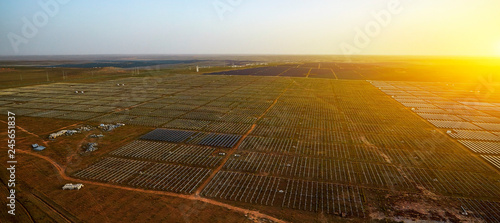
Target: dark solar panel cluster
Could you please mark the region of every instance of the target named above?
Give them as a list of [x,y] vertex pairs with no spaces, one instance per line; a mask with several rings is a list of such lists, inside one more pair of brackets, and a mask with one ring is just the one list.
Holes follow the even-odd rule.
[[196,132],[190,131],[175,130],[161,129],[156,129],[142,136],[141,139],[146,140],[164,141],[169,142],[179,143],[184,141],[194,134]]
[[209,146],[222,147],[231,148],[236,145],[236,144],[239,140],[241,137],[241,135],[225,134],[219,134],[211,133],[204,137],[198,144],[201,145]]
[[217,72],[206,74],[209,75],[243,75],[264,76],[277,76],[290,68],[286,67],[260,67],[258,68],[253,68],[238,70],[227,71]]
[[280,76],[297,77],[306,77],[310,69],[311,68],[293,68],[289,69],[280,75]]

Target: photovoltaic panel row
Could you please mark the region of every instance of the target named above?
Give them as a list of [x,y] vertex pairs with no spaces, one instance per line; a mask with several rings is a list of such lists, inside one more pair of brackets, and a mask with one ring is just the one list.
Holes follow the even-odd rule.
[[280,75],[280,76],[297,77],[306,77],[310,69],[308,68],[290,68],[290,69]]
[[474,116],[460,115],[460,117],[467,120],[471,122],[489,123],[500,123],[500,118],[499,118],[492,116]]
[[492,154],[500,155],[500,142],[492,142],[476,141],[462,140],[458,140],[461,144],[465,146],[471,150],[477,153]]
[[241,137],[241,135],[226,134],[216,134],[212,133],[207,135],[197,144],[201,145],[210,146],[221,147],[232,148],[238,142]]
[[480,140],[485,141],[495,141],[500,142],[500,137],[494,134],[488,132],[482,131],[478,131],[460,130],[455,130],[452,132],[447,134],[449,135],[453,138],[458,139]]
[[500,222],[500,202],[491,201],[483,200],[479,200],[467,199],[459,198],[458,200],[460,201],[461,205],[467,212],[467,213],[476,218],[485,220],[483,221],[485,222]]
[[500,124],[498,123],[475,123],[473,124],[477,125],[486,130],[493,131],[500,131]]
[[330,69],[312,69],[310,72],[309,78],[325,78],[334,79],[336,78],[332,70]]
[[336,69],[338,70],[334,70],[335,74],[337,75],[338,79],[346,79],[359,80],[364,78],[355,70],[348,70]]
[[172,142],[183,142],[195,133],[194,131],[171,130],[168,129],[156,129],[142,136],[140,139],[147,140],[163,141]]
[[481,156],[493,165],[500,169],[500,156],[485,155],[481,155]]
[[483,130],[480,128],[479,127],[467,122],[453,121],[449,121],[431,120],[427,120],[436,127],[438,128],[453,129],[460,129],[479,130]]

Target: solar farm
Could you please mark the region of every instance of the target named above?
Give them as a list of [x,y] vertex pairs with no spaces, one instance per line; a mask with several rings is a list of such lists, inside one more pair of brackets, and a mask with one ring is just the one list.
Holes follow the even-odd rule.
[[373,79],[382,77],[385,75],[391,75],[400,72],[399,70],[384,67],[376,64],[364,63],[331,62],[315,63],[311,62],[310,63],[286,64],[282,64],[275,66],[262,67],[239,70],[233,70],[209,73],[208,75],[227,75],[244,76],[248,75],[253,76],[270,76],[293,77],[315,78],[330,79],[360,80]]
[[[478,97],[473,85],[456,83],[395,81],[370,81],[359,66],[336,63],[305,63],[218,72],[205,75],[161,75],[150,77],[132,77],[88,83],[55,83],[0,90],[0,110],[4,113],[11,111],[20,116],[70,120],[80,123],[123,123],[129,126],[146,126],[154,129],[103,155],[92,163],[72,173],[71,177],[113,185],[202,197],[240,207],[245,207],[274,214],[282,210],[314,215],[325,214],[333,218],[372,219],[375,213],[398,216],[412,216],[412,204],[421,202],[444,211],[433,213],[445,219],[451,216],[462,220],[500,222],[500,93]],[[432,213],[419,213],[419,218],[431,220]]]
[[496,102],[481,102],[476,100],[471,93],[464,90],[469,88],[453,84],[440,84],[397,82],[372,82],[372,84],[388,95],[426,120],[437,128],[445,130],[450,137],[455,139],[474,153],[482,157],[494,166],[499,167],[500,155],[500,103]]
[[234,75],[241,76],[239,75],[247,76],[245,75],[258,76],[270,76],[293,77],[315,78],[334,79],[338,79],[339,77],[343,79],[360,79],[363,77],[354,70],[358,67],[353,67],[347,64],[331,63],[305,63],[303,64],[288,64],[272,67],[263,67],[238,70],[226,71],[210,73],[209,75]]

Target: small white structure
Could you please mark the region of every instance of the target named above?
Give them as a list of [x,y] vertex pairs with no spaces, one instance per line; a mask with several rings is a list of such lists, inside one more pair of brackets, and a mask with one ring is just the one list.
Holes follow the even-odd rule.
[[53,133],[49,135],[49,139],[54,139],[67,133],[67,130],[61,130],[61,131],[54,133]]
[[68,135],[72,135],[78,133],[78,131],[76,130],[66,130],[66,133],[64,134]]
[[461,214],[465,216],[468,216],[468,213],[465,207],[463,206],[461,206],[462,211]]
[[93,134],[88,137],[93,138],[100,138],[105,137],[103,136],[105,135],[101,134],[96,135],[98,134]]
[[98,143],[89,143],[85,146],[83,147],[86,148],[86,152],[92,152],[98,149],[98,147],[97,149]]
[[45,149],[46,147],[38,145],[39,144],[32,144],[32,148],[36,151],[41,151]]
[[116,125],[110,124],[99,124],[101,125],[97,128],[99,128],[105,131],[111,131],[115,129],[116,128],[121,127],[126,125],[122,123],[117,123]]
[[62,188],[64,190],[79,190],[85,185],[81,184],[77,184],[67,183],[69,184],[65,184]]

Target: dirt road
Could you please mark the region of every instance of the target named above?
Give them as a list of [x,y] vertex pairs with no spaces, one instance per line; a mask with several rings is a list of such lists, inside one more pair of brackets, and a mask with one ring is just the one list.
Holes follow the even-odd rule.
[[277,222],[283,223],[284,221],[268,215],[259,212],[238,207],[227,204],[213,200],[193,195],[186,195],[168,192],[148,190],[128,187],[97,182],[83,180],[74,178],[67,176],[63,167],[53,160],[45,156],[28,151],[22,150],[18,150],[19,153],[21,153],[37,157],[43,159],[48,162],[52,164],[56,169],[59,175],[65,180],[79,183],[95,185],[113,188],[144,193],[160,195],[168,196],[186,199],[191,200],[199,201],[225,208],[239,213],[252,215],[258,218],[265,218]]

